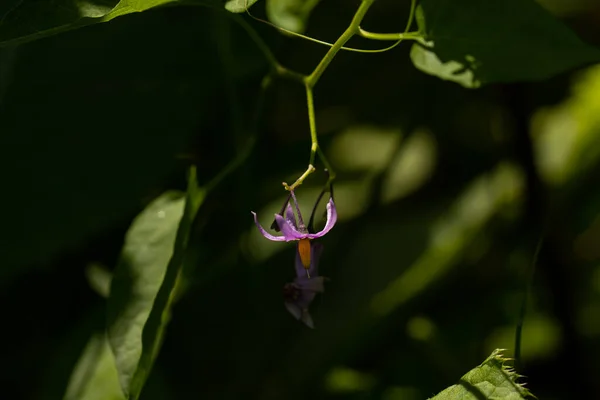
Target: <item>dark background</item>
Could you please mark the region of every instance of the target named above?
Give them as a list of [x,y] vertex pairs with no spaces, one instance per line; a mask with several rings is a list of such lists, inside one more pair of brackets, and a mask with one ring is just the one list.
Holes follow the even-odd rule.
[[[325,237],[321,273],[332,280],[313,304],[314,332],[293,319],[283,307],[281,288],[293,278],[294,247],[266,241],[256,233],[249,211],[255,210],[264,225],[284,200],[282,181],[292,182],[306,167],[310,147],[304,90],[299,84],[278,80],[268,93],[256,143],[248,160],[210,194],[200,214],[206,226],[193,239],[203,255],[186,293],[176,305],[163,348],[141,398],[258,398],[423,399],[434,395],[484,360],[495,347],[514,349],[514,333],[536,245],[543,236],[524,327],[521,373],[539,399],[595,398],[600,391],[595,363],[600,355],[599,175],[600,73],[597,66],[561,75],[547,82],[495,85],[474,91],[426,75],[411,66],[408,43],[380,55],[340,52],[315,89],[319,140],[337,171],[336,194],[340,223]],[[201,184],[209,181],[247,144],[260,84],[268,65],[242,29],[219,13],[203,8],[165,8],[138,14],[0,51],[0,169],[2,173],[0,299],[2,306],[2,399],[62,399],[72,370],[92,334],[103,331],[105,299],[89,286],[90,263],[114,269],[130,221],[155,197],[169,188],[184,189],[186,167],[197,164]],[[251,21],[284,66],[308,74],[326,51],[326,47],[281,35],[266,25]],[[354,14],[355,2],[323,1],[312,13],[308,35],[334,42]],[[558,13],[585,41],[600,46],[600,7],[581,1],[579,10]],[[399,31],[409,2],[379,1],[365,21],[372,31]],[[320,168],[298,191],[307,213],[326,178]],[[351,45],[377,47],[380,43],[352,40]],[[263,17],[262,6],[253,12]]]

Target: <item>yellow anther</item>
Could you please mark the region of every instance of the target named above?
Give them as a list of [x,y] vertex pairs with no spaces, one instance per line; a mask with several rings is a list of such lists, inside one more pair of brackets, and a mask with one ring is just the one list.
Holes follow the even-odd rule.
[[310,239],[304,238],[306,239],[300,239],[298,243],[298,252],[300,256],[300,259],[304,268],[307,270],[310,268],[311,260],[311,250]]

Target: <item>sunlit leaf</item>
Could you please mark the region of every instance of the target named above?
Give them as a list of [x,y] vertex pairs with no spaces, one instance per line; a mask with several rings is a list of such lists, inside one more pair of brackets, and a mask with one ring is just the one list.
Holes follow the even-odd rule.
[[434,0],[422,0],[417,10],[417,22],[424,39],[412,46],[411,58],[415,66],[425,72],[470,88],[493,82],[532,81],[542,80],[576,67],[600,61],[600,50],[585,43],[533,0],[460,0],[456,1]]
[[204,191],[197,187],[195,170],[191,170],[189,180],[187,196],[177,192],[165,193],[154,201],[135,219],[126,236],[120,263],[115,270],[108,302],[108,338],[115,357],[120,383],[125,394],[132,399],[137,399],[145,382],[161,344],[165,327],[168,321],[173,295],[177,287],[177,279],[182,266],[191,227],[204,196]]
[[523,174],[511,164],[504,163],[497,166],[495,170],[474,180],[453,203],[442,217],[432,224],[430,234],[428,248],[395,279],[389,282],[385,289],[374,295],[371,305],[373,312],[381,316],[387,315],[410,299],[416,296],[434,282],[446,274],[465,250],[481,233],[482,229],[494,215],[507,206],[517,202],[523,190]]
[[225,4],[225,8],[229,11],[235,13],[240,13],[244,12],[249,8],[255,3],[259,0],[228,0]]
[[105,334],[96,334],[91,338],[73,371],[63,400],[124,400],[125,398],[120,387],[114,359],[107,341]]
[[217,0],[82,0],[65,0],[47,1],[25,0],[4,0],[0,6],[0,46],[17,44],[33,40],[89,25],[109,21],[117,17],[128,14],[145,11],[159,6],[183,4],[209,5],[216,6],[220,4]]
[[501,400],[518,400],[527,398],[531,396],[530,392],[520,383],[516,382],[520,376],[513,370],[505,365],[507,359],[503,357],[500,350],[495,350],[481,365],[471,370],[460,379],[459,383],[446,389],[430,400],[455,400],[459,399],[466,400],[492,399]]
[[267,0],[266,6],[267,16],[272,23],[282,28],[299,33],[303,33],[306,28],[306,24],[311,11],[319,2],[319,0]]

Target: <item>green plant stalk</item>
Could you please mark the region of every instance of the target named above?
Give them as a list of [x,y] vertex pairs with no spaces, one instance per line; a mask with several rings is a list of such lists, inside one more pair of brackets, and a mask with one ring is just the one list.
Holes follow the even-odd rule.
[[305,75],[293,71],[281,65],[276,58],[268,46],[257,33],[244,19],[237,15],[233,15],[232,18],[245,30],[257,47],[263,54],[270,65],[271,70],[279,77],[286,78],[300,82],[304,82]]
[[313,89],[321,77],[336,55],[353,36],[359,33],[360,29],[360,24],[364,18],[368,10],[372,5],[375,0],[363,0],[360,5],[348,27],[336,41],[328,51],[310,75],[304,77],[304,83],[306,91],[307,103],[311,141],[311,148],[308,168],[290,187],[284,182],[284,187],[288,190],[292,190],[303,183],[303,182],[311,173],[315,171],[314,164],[315,157],[318,151],[319,157],[328,170],[330,175],[329,179],[330,183],[336,175],[323,153],[319,148],[314,107],[314,102]]
[[416,40],[422,37],[421,32],[418,31],[414,32],[408,32],[413,22],[415,16],[416,8],[416,0],[411,0],[411,7],[409,12],[409,16],[403,33],[375,33],[367,31],[359,27],[359,33],[362,37],[373,40],[386,41],[397,41],[397,43],[389,48],[393,48],[403,40],[407,39],[412,40]]
[[315,169],[314,165],[317,154],[329,173],[329,184],[333,181],[336,175],[320,147],[319,148],[314,105],[313,89],[334,58],[340,50],[345,49],[344,45],[355,35],[360,35],[369,39],[378,40],[398,41],[392,48],[404,39],[415,39],[421,36],[418,32],[407,32],[413,20],[416,0],[412,0],[409,18],[404,33],[390,33],[386,34],[374,33],[363,30],[360,26],[369,9],[373,4],[375,0],[362,0],[349,26],[330,48],[311,74],[306,76],[281,66],[273,54],[260,37],[246,22],[238,18],[240,24],[249,34],[270,63],[273,70],[277,76],[303,82],[306,90],[307,103],[311,141],[311,147],[308,168],[291,186],[284,182],[284,187],[288,190],[293,190],[303,182]]
[[268,46],[257,33],[244,19],[237,15],[232,14],[231,16],[247,33],[258,48],[263,54],[264,56],[271,65],[271,68],[276,69],[279,65],[279,63],[274,55]]
[[375,0],[363,0],[355,14],[349,26],[328,51],[324,57],[311,74],[305,78],[305,84],[312,89],[316,84],[335,56],[348,41],[355,35],[359,33],[360,25],[370,7],[371,7]]
[[360,36],[368,39],[382,41],[390,41],[413,40],[421,37],[420,33],[416,31],[415,32],[397,33],[375,33],[367,31],[359,27],[359,32]]
[[532,288],[535,271],[543,241],[543,234],[539,239],[536,246],[529,270],[520,310],[515,333],[515,343],[514,358],[516,367],[521,367],[521,357],[522,333],[528,301]]
[[[309,119],[309,124],[311,139],[311,147],[308,168],[292,185],[288,186],[285,182],[283,183],[286,190],[294,190],[297,186],[301,185],[306,178],[315,170],[314,164],[315,160],[315,156],[319,148],[318,143],[318,138],[317,134],[314,101],[312,88],[309,85],[305,83],[306,94]],[[320,157],[324,153],[320,152]]]

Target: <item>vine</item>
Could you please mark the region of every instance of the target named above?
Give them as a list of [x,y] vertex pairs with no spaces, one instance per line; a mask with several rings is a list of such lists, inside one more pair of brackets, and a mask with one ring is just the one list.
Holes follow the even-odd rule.
[[[318,137],[314,101],[314,88],[339,51],[343,50],[366,53],[375,53],[387,51],[396,47],[404,40],[416,40],[422,37],[419,32],[408,32],[413,22],[416,8],[416,0],[411,0],[410,12],[404,32],[398,33],[376,33],[365,30],[360,25],[375,0],[362,0],[349,25],[346,29],[333,44],[306,36],[277,26],[269,22],[255,17],[249,12],[246,0],[246,12],[251,18],[269,25],[281,31],[306,40],[329,46],[329,50],[310,74],[306,75],[289,69],[281,65],[269,48],[255,31],[242,18],[237,18],[238,23],[246,30],[259,49],[271,65],[271,72],[280,77],[290,79],[300,83],[305,87],[311,143],[309,160],[307,169],[290,185],[283,181],[283,185],[286,190],[291,191],[302,184],[307,177],[315,171],[315,158],[318,156],[328,173],[328,186],[335,180],[336,175],[319,144]],[[375,41],[394,41],[395,43],[385,48],[371,50],[346,47],[345,44],[356,35]]]

